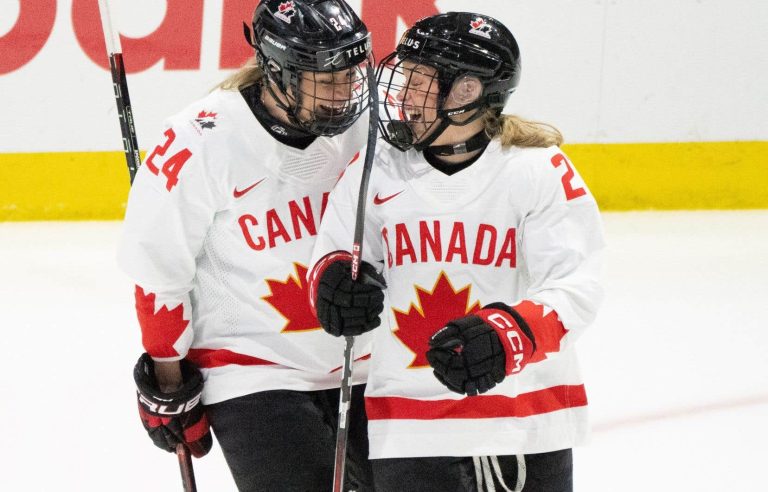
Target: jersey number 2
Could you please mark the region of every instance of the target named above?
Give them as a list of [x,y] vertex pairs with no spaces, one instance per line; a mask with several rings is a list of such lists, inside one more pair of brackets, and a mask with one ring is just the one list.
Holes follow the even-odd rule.
[[176,138],[175,132],[170,128],[165,132],[166,140],[164,144],[156,146],[151,153],[145,160],[145,165],[153,174],[159,175],[161,171],[167,180],[166,187],[169,192],[178,182],[178,175],[184,165],[193,153],[185,148],[168,158],[162,165],[160,170],[154,162],[157,156],[163,157]]
[[580,197],[586,194],[586,190],[581,187],[574,189],[571,183],[575,173],[569,162],[564,155],[560,153],[552,157],[551,161],[554,167],[557,168],[564,163],[567,169],[566,173],[562,176],[561,180],[565,193],[567,201]]

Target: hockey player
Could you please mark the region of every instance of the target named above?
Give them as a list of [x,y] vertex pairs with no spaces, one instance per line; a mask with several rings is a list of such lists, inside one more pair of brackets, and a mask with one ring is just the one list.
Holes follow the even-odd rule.
[[[145,352],[135,369],[141,419],[155,444],[170,451],[181,441],[199,458],[212,448],[209,421],[240,491],[326,491],[331,488],[343,342],[323,332],[307,301],[306,269],[329,192],[343,170],[365,144],[368,127],[366,65],[371,62],[370,37],[364,24],[343,0],[264,0],[255,8],[251,41],[256,57],[211,94],[169,119],[158,145],[150,150],[131,190],[118,262],[136,283],[136,304]],[[354,490],[371,490],[362,384],[353,389],[347,484]],[[366,382],[366,360],[355,365],[354,385]],[[357,355],[365,356],[364,343],[360,343]]]
[[506,26],[487,16],[464,12],[435,15],[418,22],[404,34],[395,52],[381,61],[377,78],[386,101],[380,124],[384,137],[392,146],[381,146],[374,162],[367,206],[363,260],[369,269],[379,265],[387,285],[383,302],[370,284],[353,284],[345,280],[349,261],[350,219],[354,214],[360,170],[351,166],[334,189],[316,243],[310,273],[312,300],[323,327],[333,335],[354,335],[377,327],[382,302],[387,305],[374,338],[370,372],[365,398],[376,491],[472,491],[479,490],[572,491],[572,447],[583,441],[587,431],[586,395],[577,364],[574,342],[592,321],[603,295],[597,279],[603,241],[601,221],[595,200],[560,147],[562,135],[552,127],[500,113],[520,78],[519,46]]

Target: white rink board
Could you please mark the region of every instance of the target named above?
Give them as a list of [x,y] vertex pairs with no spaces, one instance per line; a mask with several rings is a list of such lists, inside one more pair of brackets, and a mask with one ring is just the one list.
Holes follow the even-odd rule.
[[[521,44],[524,70],[520,88],[509,104],[508,111],[550,122],[561,128],[570,142],[636,142],[768,140],[768,88],[768,59],[763,51],[768,44],[768,2],[761,0],[648,0],[640,2],[631,0],[489,0],[481,3],[462,0],[412,0],[408,2],[386,2],[382,0],[350,0],[350,4],[360,11],[363,2],[388,10],[404,8],[401,4],[432,4],[441,11],[478,9],[505,22]],[[120,139],[109,73],[90,60],[76,40],[73,25],[73,5],[83,1],[59,0],[52,34],[39,53],[20,69],[0,75],[3,122],[0,126],[0,153],[119,150]],[[140,148],[152,146],[164,119],[208,91],[229,72],[218,68],[224,0],[206,0],[203,4],[202,48],[198,70],[167,71],[161,63],[128,77],[138,130]],[[131,37],[143,37],[153,32],[166,16],[164,0],[112,0],[115,24],[120,31]],[[22,3],[34,0],[0,0],[0,40],[14,28]],[[392,44],[404,27],[403,23],[391,34]]]

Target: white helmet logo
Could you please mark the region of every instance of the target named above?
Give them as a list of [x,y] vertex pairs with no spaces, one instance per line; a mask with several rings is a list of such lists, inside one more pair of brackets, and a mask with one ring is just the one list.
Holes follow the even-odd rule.
[[295,12],[294,1],[286,1],[288,2],[283,2],[278,6],[278,10],[274,13],[275,17],[276,17],[289,24],[290,24]]
[[470,22],[471,27],[469,31],[470,33],[484,37],[491,40],[491,26],[482,17],[478,17]]

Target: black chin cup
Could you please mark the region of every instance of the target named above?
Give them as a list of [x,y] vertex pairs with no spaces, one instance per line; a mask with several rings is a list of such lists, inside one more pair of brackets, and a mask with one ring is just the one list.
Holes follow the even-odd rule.
[[413,145],[413,133],[406,122],[397,120],[391,120],[387,125],[385,134],[387,135],[390,142],[401,150],[409,150]]

